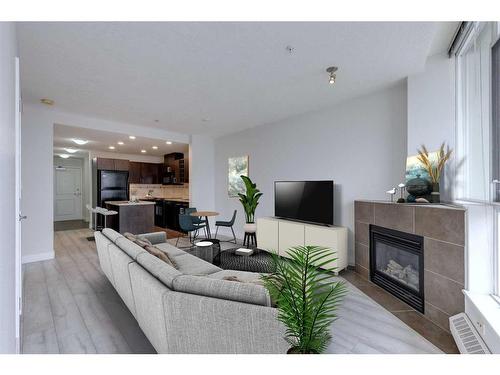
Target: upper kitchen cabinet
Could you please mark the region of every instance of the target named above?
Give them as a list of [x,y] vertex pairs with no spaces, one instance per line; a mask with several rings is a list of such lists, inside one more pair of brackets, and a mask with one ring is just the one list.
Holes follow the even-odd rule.
[[137,162],[132,162],[132,160],[129,164],[129,182],[133,184],[137,184],[141,183],[141,164],[143,163]]
[[116,171],[129,171],[129,166],[130,164],[129,160],[119,159],[114,159],[114,166]]
[[177,153],[172,153],[164,155],[164,163],[166,167],[170,169],[173,174],[175,178],[175,183],[185,183],[189,182],[189,178],[188,159],[184,157],[184,153],[176,152]]
[[102,170],[123,171],[128,171],[129,169],[129,161],[127,160],[121,159],[101,158],[97,158],[97,169]]
[[156,184],[160,183],[160,178],[159,174],[160,172],[160,164],[152,163],[141,163],[141,183],[146,184]]
[[97,158],[97,169],[102,170],[114,170],[114,159],[106,158]]

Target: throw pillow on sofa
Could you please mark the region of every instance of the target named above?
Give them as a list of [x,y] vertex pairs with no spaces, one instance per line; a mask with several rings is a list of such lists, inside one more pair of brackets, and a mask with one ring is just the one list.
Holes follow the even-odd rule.
[[176,269],[178,269],[176,262],[166,253],[161,250],[155,246],[151,245],[148,245],[144,247],[144,249],[154,256],[158,258],[168,264],[172,267]]
[[139,246],[143,248],[144,248],[147,246],[151,246],[152,244],[148,239],[144,238],[140,238],[135,235],[128,232],[126,232],[125,234],[124,232],[124,237],[133,242]]

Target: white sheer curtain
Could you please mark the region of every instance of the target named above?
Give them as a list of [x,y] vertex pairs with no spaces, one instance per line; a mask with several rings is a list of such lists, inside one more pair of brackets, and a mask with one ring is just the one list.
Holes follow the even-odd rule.
[[457,165],[457,183],[455,193],[455,199],[479,202],[490,202],[491,180],[490,171],[491,147],[490,104],[491,98],[490,93],[492,24],[487,24],[477,24],[468,42],[457,58],[457,143],[456,147]]
[[500,206],[497,202],[495,179],[499,178],[498,168],[498,136],[500,128],[492,114],[499,102],[492,101],[493,77],[497,77],[496,71],[494,75],[491,69],[500,69],[492,61],[492,47],[498,35],[498,23],[490,22],[488,23],[475,23],[473,31],[456,57],[457,89],[456,182],[454,189],[454,198],[468,207],[468,222],[467,289],[474,292],[499,294],[500,288],[500,279],[499,275],[500,265],[499,247],[500,219]]

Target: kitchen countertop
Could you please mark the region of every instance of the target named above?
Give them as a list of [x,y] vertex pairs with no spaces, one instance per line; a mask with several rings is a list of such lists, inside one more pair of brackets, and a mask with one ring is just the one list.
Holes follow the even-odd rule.
[[154,202],[144,201],[135,202],[127,201],[105,201],[105,205],[106,204],[117,206],[133,206],[148,205],[152,205],[156,204]]
[[139,200],[144,201],[149,201],[155,199],[161,199],[166,201],[181,202],[185,203],[189,203],[189,199],[177,198],[168,198],[150,197],[145,197],[143,198],[138,198]]

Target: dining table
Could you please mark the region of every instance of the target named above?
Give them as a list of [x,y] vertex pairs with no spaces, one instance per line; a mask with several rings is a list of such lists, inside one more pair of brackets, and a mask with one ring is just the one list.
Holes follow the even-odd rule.
[[219,215],[219,213],[214,211],[195,211],[190,214],[191,216],[200,217],[205,217],[206,223],[207,237],[211,239],[211,235],[209,222],[208,218],[210,217],[214,217]]

